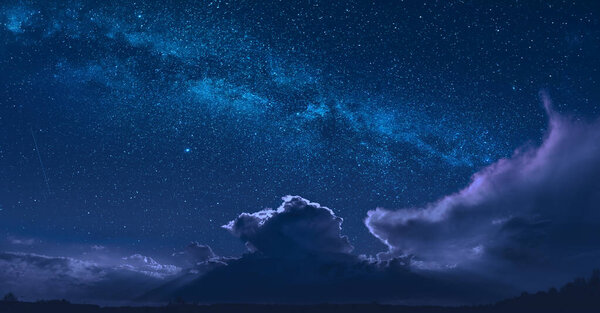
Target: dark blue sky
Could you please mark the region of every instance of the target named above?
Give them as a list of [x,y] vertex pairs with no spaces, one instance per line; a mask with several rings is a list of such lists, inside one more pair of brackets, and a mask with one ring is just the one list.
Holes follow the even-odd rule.
[[593,1],[320,1],[272,2],[180,1],[111,5],[93,1],[3,1],[0,15],[0,231],[8,238],[29,238],[46,243],[45,254],[57,250],[56,244],[104,245],[124,250],[165,255],[193,240],[210,245],[220,255],[240,255],[245,248],[220,227],[244,212],[279,206],[281,195],[299,195],[333,209],[343,219],[343,230],[358,253],[374,254],[386,248],[368,232],[363,222],[367,211],[380,207],[392,209],[419,206],[461,189],[477,171],[528,143],[539,144],[548,122],[538,95],[543,88],[552,95],[556,110],[590,120],[600,114],[600,36],[598,4]]

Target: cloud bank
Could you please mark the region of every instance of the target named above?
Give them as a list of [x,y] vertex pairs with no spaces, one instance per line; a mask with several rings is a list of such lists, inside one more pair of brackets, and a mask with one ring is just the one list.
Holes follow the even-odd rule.
[[285,196],[280,208],[260,210],[254,213],[243,213],[223,227],[247,244],[249,252],[237,259],[230,259],[197,278],[181,277],[148,293],[144,298],[165,301],[177,299],[203,303],[222,302],[267,303],[371,302],[375,301],[404,303],[411,301],[446,303],[479,301],[498,297],[500,288],[494,284],[466,280],[457,273],[441,276],[412,272],[405,259],[398,258],[385,262],[379,262],[351,254],[352,248],[347,237],[342,235],[342,220],[329,209],[298,196]]
[[0,252],[0,292],[12,292],[24,300],[55,299],[65,298],[74,301],[108,302],[129,300],[151,288],[158,286],[163,283],[165,279],[170,278],[178,273],[179,269],[171,265],[162,265],[150,258],[139,255],[139,254],[124,258],[116,265],[109,265],[67,257],[55,257],[30,253]]
[[390,248],[386,256],[413,255],[417,261],[415,265],[425,267],[469,266],[484,269],[500,268],[512,278],[532,269],[547,272],[549,268],[571,274],[577,266],[584,266],[585,270],[598,265],[597,261],[600,254],[600,121],[587,122],[560,115],[552,109],[550,99],[543,94],[544,106],[549,117],[549,128],[541,145],[537,147],[527,146],[518,149],[511,158],[502,159],[474,174],[469,185],[455,194],[451,194],[421,208],[409,208],[394,211],[380,208],[368,212],[365,223],[370,232]]

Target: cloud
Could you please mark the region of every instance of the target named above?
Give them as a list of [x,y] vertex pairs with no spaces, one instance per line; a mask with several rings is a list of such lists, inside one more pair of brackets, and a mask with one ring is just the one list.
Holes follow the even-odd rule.
[[73,301],[108,301],[129,300],[143,292],[148,288],[155,287],[163,283],[165,278],[169,277],[177,272],[172,266],[159,264],[150,258],[137,255],[126,258],[117,266],[105,265],[90,261],[86,261],[68,257],[54,257],[36,254],[11,252],[0,252],[0,292],[13,292],[23,300],[54,299],[66,298]]
[[181,270],[177,266],[171,265],[164,265],[159,263],[152,258],[138,254],[135,254],[128,257],[122,258],[122,263],[118,268],[126,269],[132,271],[141,273],[150,276],[158,278],[162,278],[170,276],[177,274]]
[[414,255],[422,267],[439,267],[468,265],[507,266],[513,269],[561,269],[571,273],[579,266],[592,267],[600,254],[600,121],[587,122],[559,114],[552,109],[550,100],[543,94],[544,106],[549,117],[549,128],[540,147],[525,146],[515,151],[512,157],[500,160],[473,175],[470,184],[458,192],[444,197],[422,208],[407,208],[394,211],[380,208],[368,212],[365,223],[370,232],[389,247],[388,257],[396,255]]
[[143,300],[168,301],[183,299],[189,302],[212,303],[334,303],[338,302],[369,303],[374,301],[390,303],[410,303],[447,304],[485,302],[516,294],[514,290],[485,280],[464,276],[457,272],[442,275],[412,272],[402,260],[395,259],[384,263],[371,262],[350,254],[330,253],[288,256],[267,256],[257,251],[229,261],[226,266],[219,266],[204,274],[190,279],[189,275],[179,277],[159,288],[148,293]]
[[308,303],[331,302],[402,302],[411,301],[431,303],[433,297],[439,303],[458,303],[496,299],[500,294],[510,292],[508,288],[501,288],[488,281],[468,281],[456,273],[448,273],[444,276],[412,272],[405,258],[397,258],[384,262],[378,262],[351,254],[352,247],[347,238],[340,233],[342,220],[329,209],[298,196],[286,196],[282,205],[275,210],[266,209],[253,213],[244,213],[223,227],[247,243],[250,252],[237,259],[231,259],[196,277],[182,276],[146,294],[143,298],[164,301],[182,298],[188,301],[212,303],[216,302],[253,303]]
[[81,296],[80,290],[97,282],[103,279],[105,273],[102,268],[92,263],[69,258],[57,257],[52,257],[34,254],[16,253],[0,253],[0,278],[2,291],[11,291],[22,297],[35,299],[37,297],[53,297],[57,298],[76,295]]
[[106,247],[101,245],[92,245],[91,248],[92,250],[97,251],[101,251],[106,249]]
[[409,258],[396,258],[383,262],[350,254],[352,247],[341,231],[342,220],[330,210],[300,197],[286,196],[281,207],[275,210],[264,210],[250,214],[245,212],[226,226],[235,236],[247,241],[252,250],[238,258],[217,257],[210,247],[194,242],[173,256],[186,259],[188,267],[182,268],[172,265],[162,264],[152,258],[138,254],[122,258],[108,255],[105,249],[96,250],[90,261],[21,253],[0,253],[0,283],[0,292],[12,291],[22,298],[29,300],[56,298],[66,298],[73,301],[83,301],[112,303],[134,299],[153,303],[178,299],[208,303],[222,302],[287,303],[353,302],[428,303],[467,303],[495,300],[514,291],[488,281],[464,276],[459,272],[432,273],[411,271]]
[[18,245],[29,246],[33,245],[37,242],[35,239],[31,238],[22,238],[11,236],[10,235],[7,239],[10,244],[14,245]]
[[287,256],[310,253],[350,253],[353,248],[346,236],[341,235],[341,226],[343,219],[336,216],[332,210],[317,203],[313,203],[299,196],[284,196],[282,205],[275,210],[271,209],[266,209],[253,213],[243,213],[223,227],[228,230],[235,236],[243,240],[251,251],[258,251],[266,255],[275,256]]
[[199,244],[198,242],[191,242],[183,251],[177,252],[173,254],[173,256],[184,261],[185,264],[189,266],[195,266],[201,263],[218,258],[216,254],[213,251],[210,246],[206,245]]

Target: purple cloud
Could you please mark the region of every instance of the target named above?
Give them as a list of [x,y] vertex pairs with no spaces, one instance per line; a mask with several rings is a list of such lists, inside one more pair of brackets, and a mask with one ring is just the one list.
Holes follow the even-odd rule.
[[500,160],[474,174],[469,185],[456,193],[444,197],[421,208],[407,208],[394,211],[380,208],[368,212],[365,223],[370,232],[389,247],[389,251],[381,256],[414,255],[415,266],[429,268],[442,268],[458,266],[474,266],[483,262],[490,266],[519,265],[524,271],[527,266],[560,269],[571,273],[579,266],[593,266],[590,256],[600,257],[600,121],[586,122],[559,114],[552,109],[550,99],[543,94],[543,103],[549,118],[549,128],[540,147],[525,146],[515,151],[512,157]]

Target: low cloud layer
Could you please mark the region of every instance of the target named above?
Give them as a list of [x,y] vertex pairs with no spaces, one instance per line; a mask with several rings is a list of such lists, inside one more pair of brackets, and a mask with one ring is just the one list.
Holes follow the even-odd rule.
[[224,227],[248,244],[250,252],[237,259],[232,259],[196,278],[181,277],[147,294],[144,299],[164,300],[183,299],[196,302],[314,303],[325,302],[370,302],[375,301],[405,303],[410,301],[434,303],[459,303],[490,300],[509,294],[511,290],[486,281],[477,281],[471,277],[465,278],[459,272],[446,273],[439,275],[425,272],[417,273],[410,270],[408,260],[401,258],[380,262],[351,254],[352,247],[341,231],[342,220],[329,209],[297,196],[286,196],[281,206],[277,210],[267,209],[252,213],[243,213]]
[[258,251],[266,255],[275,256],[286,256],[309,253],[350,253],[353,248],[346,236],[341,235],[341,226],[343,219],[335,215],[332,210],[298,196],[286,196],[282,205],[275,210],[271,209],[266,209],[253,213],[243,213],[223,227],[245,242],[250,251]]
[[12,292],[26,300],[51,299],[59,299],[64,298],[74,301],[88,301],[97,302],[130,300],[144,292],[148,288],[159,286],[168,278],[172,277],[180,270],[172,265],[162,265],[150,258],[139,255],[124,258],[116,265],[108,265],[67,257],[54,257],[36,254],[24,253],[0,252],[0,292]]
[[549,129],[540,147],[526,146],[517,150],[511,158],[502,159],[476,173],[467,187],[456,193],[447,196],[422,208],[409,208],[394,211],[380,208],[369,212],[365,222],[370,232],[390,247],[386,257],[402,255],[414,255],[417,266],[438,268],[460,266],[473,266],[492,271],[497,267],[511,278],[531,269],[545,271],[551,269],[571,275],[580,267],[587,272],[596,265],[600,255],[600,121],[586,122],[560,115],[553,110],[549,99],[544,97],[544,104],[549,117]]

